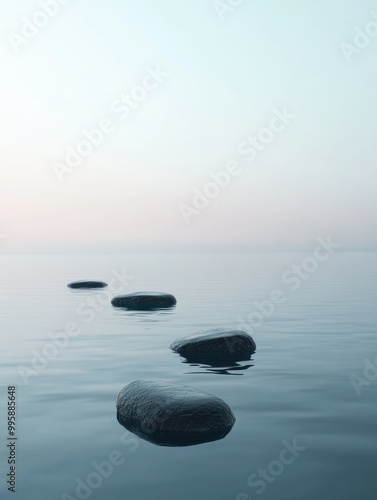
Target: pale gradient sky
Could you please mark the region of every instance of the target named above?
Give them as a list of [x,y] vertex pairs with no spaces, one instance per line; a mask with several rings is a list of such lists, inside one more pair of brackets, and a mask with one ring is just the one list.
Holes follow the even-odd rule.
[[[1,127],[0,233],[8,235],[0,245],[0,251],[54,251],[177,248],[277,248],[313,246],[318,236],[331,235],[345,247],[377,248],[376,142],[377,90],[377,37],[348,64],[338,45],[342,42],[352,43],[355,25],[364,28],[377,4],[368,0],[246,0],[221,22],[210,0],[137,0],[71,0],[16,56],[7,37],[12,32],[20,34],[23,16],[31,17],[40,8],[34,0],[0,1],[1,61],[0,97]],[[241,160],[237,145],[267,125],[275,108],[285,108],[298,117],[250,164],[244,161],[242,172],[187,226],[178,210],[181,203],[190,204],[195,187],[202,189],[210,179],[209,172],[223,169],[230,160]],[[66,146],[74,146],[82,137],[82,128],[93,129],[102,118],[112,117],[116,130],[60,184],[51,167],[52,162],[64,160]],[[123,122],[110,109],[111,103],[142,80],[146,67],[160,64],[169,75]]]

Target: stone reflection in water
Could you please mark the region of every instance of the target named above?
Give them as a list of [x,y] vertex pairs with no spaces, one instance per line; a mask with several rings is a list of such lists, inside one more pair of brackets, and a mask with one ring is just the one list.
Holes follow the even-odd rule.
[[223,361],[221,362],[215,362],[207,360],[207,362],[193,364],[186,360],[182,362],[191,367],[196,367],[200,368],[200,371],[191,371],[186,373],[191,374],[203,374],[203,372],[212,373],[212,374],[229,375],[241,376],[245,374],[239,372],[245,371],[254,366],[254,364],[242,364],[235,362],[230,361],[227,363]]

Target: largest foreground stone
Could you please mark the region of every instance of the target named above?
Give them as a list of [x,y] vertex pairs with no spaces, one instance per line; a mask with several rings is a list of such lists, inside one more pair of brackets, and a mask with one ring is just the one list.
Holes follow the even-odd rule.
[[187,386],[170,384],[156,381],[140,380],[131,383],[123,388],[118,397],[117,404],[117,417],[120,424],[143,439],[158,445],[167,446],[188,446],[222,439],[229,433],[235,422],[235,417],[227,404],[219,398]]

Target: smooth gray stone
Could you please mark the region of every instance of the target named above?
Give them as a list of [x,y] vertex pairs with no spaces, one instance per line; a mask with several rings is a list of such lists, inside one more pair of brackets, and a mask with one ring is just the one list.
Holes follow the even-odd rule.
[[112,306],[136,310],[150,310],[162,308],[168,308],[174,306],[177,302],[175,297],[171,294],[159,292],[137,292],[129,294],[115,297],[112,300]]
[[102,282],[98,281],[78,281],[70,283],[67,285],[69,288],[76,289],[84,289],[99,288],[103,288],[108,286],[107,283]]
[[223,400],[201,391],[182,385],[175,385],[156,381],[141,380],[132,382],[123,388],[119,394],[117,401],[117,416],[119,423],[141,438],[158,445],[167,446],[187,446],[222,439],[229,433],[235,422],[235,418],[230,408]]
[[175,340],[171,345],[170,348],[185,358],[190,362],[210,362],[214,360],[237,361],[248,360],[256,349],[256,345],[252,337],[244,331],[238,330],[230,330],[219,328],[196,333],[192,335]]

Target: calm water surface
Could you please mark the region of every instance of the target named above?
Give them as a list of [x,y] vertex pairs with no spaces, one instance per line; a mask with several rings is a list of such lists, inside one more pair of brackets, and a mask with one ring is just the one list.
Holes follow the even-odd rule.
[[[361,387],[361,395],[357,394],[350,380],[352,374],[362,376],[366,358],[374,363],[377,353],[376,328],[376,294],[377,254],[338,253],[329,258],[295,291],[281,280],[283,273],[308,255],[295,253],[201,255],[2,255],[0,303],[1,339],[0,459],[1,489],[5,491],[6,450],[6,385],[18,385],[18,488],[16,497],[27,500],[47,500],[77,498],[75,491],[79,480],[85,481],[94,472],[93,463],[101,464],[115,450],[120,451],[122,464],[89,496],[94,500],[246,500],[251,497],[269,500],[338,500],[376,499],[377,405],[377,380]],[[136,379],[155,379],[188,385],[219,396],[231,406],[237,420],[230,434],[223,440],[191,447],[177,448],[159,447],[132,437],[116,420],[115,404],[118,393],[125,384]],[[251,361],[229,367],[191,366],[169,350],[169,344],[178,337],[206,328],[239,326],[240,321],[256,310],[252,302],[265,300],[274,289],[281,289],[286,300],[252,333],[258,348]],[[151,312],[129,312],[114,309],[103,291],[75,291],[65,288],[69,281],[88,278],[108,281],[123,270],[131,278],[122,291],[154,290],[172,292],[178,299],[177,307],[169,311]],[[285,442],[295,440],[304,450],[269,483],[262,494],[257,494],[261,487],[249,485],[248,478],[278,459]],[[76,323],[81,331],[40,370],[27,378],[20,375],[32,367],[33,358],[51,343],[50,337],[64,330],[69,323]]]

